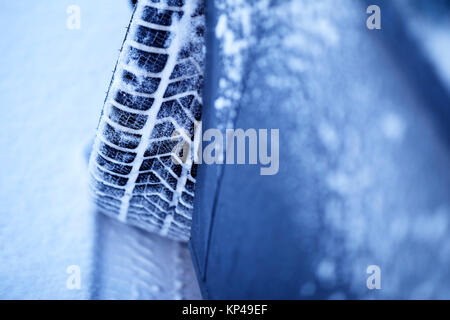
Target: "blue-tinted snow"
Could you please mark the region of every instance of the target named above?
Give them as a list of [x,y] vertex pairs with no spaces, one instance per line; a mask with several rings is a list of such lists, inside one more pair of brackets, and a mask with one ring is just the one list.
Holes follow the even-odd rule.
[[[187,293],[180,289],[193,283],[192,273],[185,276],[186,249],[172,242],[141,233],[132,228],[112,224],[97,217],[93,211],[87,189],[85,151],[94,135],[104,98],[131,13],[128,1],[87,0],[71,1],[22,1],[2,1],[0,5],[0,47],[2,54],[0,69],[0,95],[1,99],[0,140],[0,298],[66,299],[107,298],[174,298],[199,297],[194,285]],[[81,7],[81,30],[70,30],[66,27],[67,7],[73,3]],[[68,276],[66,270],[69,265],[79,265],[81,269],[81,290],[67,290],[66,283]],[[115,281],[117,274],[114,269],[116,265],[129,271],[141,267],[141,273],[124,272],[128,277],[128,283]],[[126,242],[130,245],[117,245],[121,250],[114,250],[114,243]],[[178,276],[189,279],[187,283],[180,283]]]

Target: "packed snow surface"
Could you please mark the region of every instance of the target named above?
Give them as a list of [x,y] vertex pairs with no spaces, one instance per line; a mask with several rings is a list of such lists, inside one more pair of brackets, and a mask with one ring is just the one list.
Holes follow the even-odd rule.
[[[101,220],[93,210],[88,192],[87,159],[86,151],[90,148],[107,88],[131,14],[128,1],[94,1],[80,0],[75,3],[81,10],[81,28],[70,30],[65,23],[69,15],[66,11],[73,1],[3,1],[0,5],[1,47],[2,57],[0,72],[0,94],[2,98],[0,124],[0,203],[0,298],[15,299],[26,298],[35,299],[142,298],[199,298],[186,247],[165,239],[143,233],[129,227],[115,224],[106,218]],[[69,290],[66,285],[69,275],[66,271],[70,265],[79,265],[81,272],[81,289]]]

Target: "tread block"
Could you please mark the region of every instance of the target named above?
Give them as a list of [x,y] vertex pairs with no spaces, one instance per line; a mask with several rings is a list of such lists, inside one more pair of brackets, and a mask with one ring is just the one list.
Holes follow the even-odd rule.
[[135,149],[139,144],[141,136],[136,134],[131,134],[114,128],[110,125],[106,123],[103,130],[103,134],[108,141],[115,145],[119,147],[130,149]]
[[169,97],[186,92],[187,91],[197,91],[200,89],[202,81],[202,77],[198,76],[194,76],[194,77],[173,82],[169,84],[165,92],[164,97],[165,98]]
[[125,175],[129,174],[131,171],[132,167],[128,165],[114,163],[106,159],[99,154],[97,154],[96,159],[97,163],[102,167],[109,171],[120,174]]
[[130,65],[133,61],[137,66],[145,71],[153,73],[160,73],[164,68],[167,62],[168,54],[164,54],[149,52],[144,51],[133,47],[128,47],[128,53],[126,56],[126,63]]
[[160,181],[160,179],[152,172],[147,172],[145,173],[140,173],[137,178],[136,181],[136,183],[159,183]]
[[124,196],[125,190],[124,189],[112,187],[105,184],[100,181],[93,179],[92,182],[95,187],[95,189],[105,194],[107,194],[116,198],[120,198]]
[[133,95],[120,90],[115,94],[115,101],[116,101],[120,104],[132,109],[143,111],[149,110],[153,104],[154,100],[153,98],[134,96]]
[[180,164],[176,164],[172,159],[170,156],[164,156],[159,158],[162,163],[167,167],[171,169],[178,177],[181,177],[182,171],[182,167]]
[[161,119],[170,117],[174,119],[177,124],[182,128],[186,129],[192,137],[194,132],[194,125],[191,119],[187,115],[185,111],[182,107],[177,100],[170,100],[163,103],[157,116],[157,119]]
[[194,182],[189,179],[187,179],[186,184],[186,186],[185,184],[187,190],[192,193],[194,192],[195,184]]
[[135,160],[136,154],[137,153],[131,152],[127,152],[120,150],[115,149],[105,143],[101,142],[99,148],[100,152],[107,157],[115,160],[121,162],[127,163],[131,163]]
[[185,1],[186,0],[151,0],[151,2],[156,3],[164,3],[168,5],[168,6],[181,7],[184,5]]
[[128,178],[126,178],[109,173],[97,167],[94,168],[94,169],[99,177],[107,183],[119,186],[125,186],[128,180]]
[[195,119],[199,121],[201,118],[201,105],[194,95],[187,95],[189,96],[182,97],[178,99],[184,108],[188,109],[193,114]]
[[191,170],[190,171],[191,176],[194,178],[196,178],[197,174],[197,165],[195,162],[192,166]]
[[101,199],[103,201],[107,201],[108,203],[109,204],[114,206],[118,208],[120,208],[121,201],[118,199],[105,195],[99,195],[99,199]]
[[148,197],[147,195],[148,200],[153,203],[157,205],[163,209],[167,211],[169,211],[171,207],[170,208],[170,204],[166,201],[165,201],[160,197],[156,195],[149,195]]
[[185,203],[192,205],[194,200],[194,197],[190,195],[185,192],[182,192],[182,198]]
[[171,41],[171,34],[169,31],[153,29],[148,27],[139,25],[135,34],[134,39],[137,42],[147,46],[159,48],[169,48]]
[[108,115],[111,120],[117,123],[122,126],[137,130],[139,130],[143,128],[146,122],[148,117],[147,115],[137,114],[125,111],[118,108],[113,105],[109,105],[109,113]]
[[152,169],[153,163],[155,160],[155,158],[151,158],[149,159],[145,159],[142,163],[140,167],[139,171],[147,171]]
[[151,139],[155,139],[167,137],[171,137],[172,134],[175,129],[175,126],[170,122],[165,122],[155,125],[151,135]]
[[182,18],[183,12],[179,12],[168,10],[160,9],[153,7],[149,6],[145,6],[143,11],[142,20],[143,20],[147,22],[164,26],[168,26],[172,25],[172,22],[173,18],[178,19]]
[[160,78],[150,77],[145,76],[141,77],[137,77],[136,75],[131,72],[127,71],[124,70],[122,74],[122,79],[124,82],[126,84],[134,87],[134,90],[139,93],[152,94],[156,91],[158,87],[161,80]]
[[144,157],[148,157],[155,156],[163,154],[167,154],[172,153],[175,147],[178,143],[178,141],[174,141],[170,139],[167,139],[167,140],[155,142],[151,143],[147,149],[144,154]]
[[193,76],[198,74],[197,68],[193,63],[192,61],[188,60],[177,64],[176,65],[170,77],[170,79],[174,79],[179,78],[185,76]]

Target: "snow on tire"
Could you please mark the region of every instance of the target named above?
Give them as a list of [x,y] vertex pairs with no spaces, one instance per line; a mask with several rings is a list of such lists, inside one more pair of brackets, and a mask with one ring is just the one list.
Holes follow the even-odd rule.
[[[202,103],[201,90],[203,85],[204,43],[204,12],[202,0],[139,0],[132,17],[105,101],[90,161],[91,186],[98,209],[103,213],[146,230],[156,232],[173,239],[184,241],[189,239],[192,214],[196,168],[192,157],[198,144],[194,135],[194,127],[200,120]],[[180,143],[188,147],[179,152]]]

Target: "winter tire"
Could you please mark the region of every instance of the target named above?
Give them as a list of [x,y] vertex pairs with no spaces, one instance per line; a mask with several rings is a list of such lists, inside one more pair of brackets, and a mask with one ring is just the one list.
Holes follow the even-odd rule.
[[[201,94],[203,74],[204,45],[203,41],[204,23],[203,4],[196,0],[139,0],[134,10],[105,101],[90,159],[91,188],[99,211],[122,221],[176,240],[185,241],[189,239],[192,214],[196,169],[192,156],[195,150],[194,131],[195,124],[200,121],[202,103]],[[180,152],[178,147],[181,142],[189,147]]]

